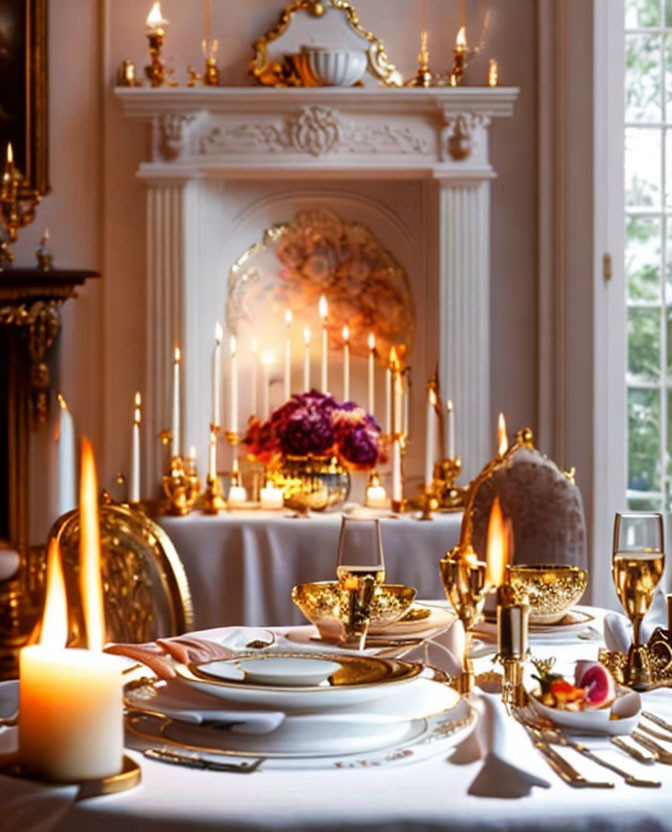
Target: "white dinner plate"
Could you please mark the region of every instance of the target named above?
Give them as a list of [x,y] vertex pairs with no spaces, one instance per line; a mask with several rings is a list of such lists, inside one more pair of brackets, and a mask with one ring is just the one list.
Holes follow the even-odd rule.
[[[358,653],[348,654],[330,653],[325,655],[311,654],[312,658],[319,657],[340,664],[341,668],[321,684],[305,686],[267,685],[253,684],[239,676],[238,663],[243,657],[191,665],[176,664],[175,668],[179,681],[195,689],[229,701],[242,702],[248,705],[286,711],[305,710],[321,710],[354,705],[376,698],[388,696],[399,687],[418,677],[423,671],[422,665],[394,659],[384,659]],[[277,653],[273,655],[304,658],[306,654],[294,653]]]
[[536,710],[544,717],[566,730],[576,734],[596,734],[614,736],[629,734],[637,725],[642,707],[641,698],[638,693],[623,689],[609,708],[591,709],[580,711],[565,711],[543,705],[533,694],[530,699]]
[[[127,742],[138,748],[171,746],[203,754],[264,757],[278,763],[310,761],[309,767],[340,767],[382,764],[422,758],[430,753],[446,752],[462,740],[473,727],[475,716],[471,705],[452,689],[429,679],[418,679],[413,682],[413,696],[378,701],[360,709],[342,709],[327,713],[291,715],[273,732],[260,735],[246,735],[138,714],[127,719]],[[366,761],[353,760],[352,755],[367,754]]]
[[[579,637],[591,631],[595,616],[580,608],[573,608],[562,621],[551,625],[529,625],[528,633],[530,641],[542,641],[551,642],[555,640],[565,640],[569,637]],[[497,639],[497,626],[494,620],[486,620],[478,623],[475,628],[476,633],[488,639]]]
[[422,618],[409,620],[405,618],[383,627],[370,626],[369,633],[373,635],[379,634],[390,638],[414,635],[429,635],[433,632],[446,628],[455,618],[454,613],[444,608],[416,601],[411,607],[411,611],[422,611],[429,614]]

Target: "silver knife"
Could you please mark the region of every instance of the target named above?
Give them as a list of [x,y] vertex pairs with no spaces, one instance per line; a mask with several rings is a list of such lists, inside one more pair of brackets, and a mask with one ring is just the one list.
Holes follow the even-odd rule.
[[143,752],[144,756],[150,759],[191,768],[213,771],[248,774],[257,770],[264,761],[263,757],[254,759],[250,762],[232,763],[217,762],[203,757],[194,753],[187,753],[165,748],[150,748]]

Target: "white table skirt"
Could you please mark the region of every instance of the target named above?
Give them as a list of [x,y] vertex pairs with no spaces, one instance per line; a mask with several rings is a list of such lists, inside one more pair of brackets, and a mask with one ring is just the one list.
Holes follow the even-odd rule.
[[[341,516],[337,514],[316,515],[306,519],[292,519],[269,512],[232,512],[215,516],[191,515],[184,518],[162,517],[159,522],[171,538],[184,564],[193,597],[197,629],[229,625],[269,626],[305,622],[301,614],[291,603],[291,588],[298,583],[334,579]],[[421,522],[406,516],[382,521],[382,535],[388,582],[414,586],[422,598],[444,598],[438,567],[438,560],[458,542],[462,513],[437,514],[433,521]]]
[[[535,788],[528,797],[512,800],[479,798],[466,793],[481,764],[455,765],[442,756],[396,768],[363,768],[347,770],[280,771],[267,768],[250,775],[195,771],[148,760],[132,752],[142,765],[142,785],[128,793],[93,799],[72,806],[60,824],[47,827],[55,832],[193,832],[290,829],[302,832],[325,829],[382,830],[420,832],[439,830],[459,832],[504,832],[542,830],[546,832],[632,832],[659,832],[672,829],[672,766],[645,767],[609,747],[605,740],[590,740],[590,746],[635,774],[662,780],[662,788],[642,790],[631,787],[571,750],[561,750],[584,775],[616,782],[614,790],[574,790],[560,780],[527,741],[519,750],[521,764],[547,778],[552,786],[546,790]],[[566,671],[568,661],[596,656],[598,644],[582,642],[571,645],[545,645],[535,642],[532,647],[537,656],[556,655]],[[2,832],[36,832],[38,826],[12,826],[12,802],[18,783],[0,776],[0,804],[3,808]],[[672,717],[672,690],[661,690],[645,695],[645,706],[658,713]],[[8,750],[15,743],[15,730],[0,731],[0,750]],[[483,670],[491,666],[489,657],[476,663]]]

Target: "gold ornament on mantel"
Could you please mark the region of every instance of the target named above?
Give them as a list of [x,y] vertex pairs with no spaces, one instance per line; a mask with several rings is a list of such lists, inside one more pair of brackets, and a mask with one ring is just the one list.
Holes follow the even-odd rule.
[[29,224],[34,220],[37,206],[41,199],[39,191],[25,187],[23,175],[16,166],[14,161],[13,148],[11,142],[7,144],[6,159],[0,187],[0,211],[4,232],[0,241],[0,270],[14,261],[14,255],[9,249],[10,245],[16,242],[19,229]]
[[[159,0],[153,4],[146,21],[147,33],[151,63],[145,67],[145,73],[152,87],[160,87],[167,83],[171,71],[167,70],[161,55],[165,34],[165,27],[168,21],[163,17]],[[170,86],[176,86],[175,82],[171,81]]]
[[205,63],[204,73],[201,76],[190,64],[188,67],[189,80],[187,86],[194,87],[200,82],[205,86],[219,86],[219,71],[216,61],[216,56],[218,49],[218,39],[209,40],[205,39],[202,42],[202,50]]

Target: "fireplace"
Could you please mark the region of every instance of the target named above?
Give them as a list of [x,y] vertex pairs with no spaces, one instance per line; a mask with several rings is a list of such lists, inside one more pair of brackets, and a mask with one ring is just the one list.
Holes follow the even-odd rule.
[[[424,396],[418,394],[438,364],[441,394],[454,400],[457,413],[457,449],[464,462],[464,477],[472,477],[488,456],[493,433],[489,415],[489,184],[495,173],[489,164],[488,141],[492,117],[511,115],[518,90],[507,88],[352,89],[348,88],[271,89],[242,87],[178,89],[119,88],[117,92],[127,116],[146,120],[151,129],[151,154],[137,172],[147,187],[147,325],[145,445],[149,453],[145,489],[154,489],[162,467],[161,452],[154,436],[169,423],[171,356],[175,340],[182,344],[184,360],[184,446],[195,445],[204,471],[210,408],[210,360],[216,320],[226,321],[230,267],[274,225],[290,222],[303,211],[324,211],[365,227],[407,274],[414,313],[415,339],[410,361],[415,392],[410,418],[411,440],[407,469],[412,476],[422,470]],[[292,363],[298,368],[301,356],[296,352]]]

